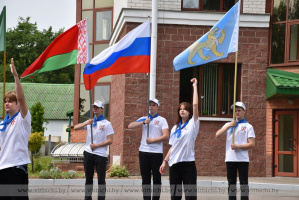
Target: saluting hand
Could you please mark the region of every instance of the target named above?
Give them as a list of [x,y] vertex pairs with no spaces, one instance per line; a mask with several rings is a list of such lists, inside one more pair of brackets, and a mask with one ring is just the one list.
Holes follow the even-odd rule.
[[197,86],[197,79],[195,78],[193,78],[189,81],[193,83],[193,87],[196,86]]
[[11,58],[11,65],[10,63],[11,72],[14,76],[18,76],[17,72],[15,67],[13,58]]

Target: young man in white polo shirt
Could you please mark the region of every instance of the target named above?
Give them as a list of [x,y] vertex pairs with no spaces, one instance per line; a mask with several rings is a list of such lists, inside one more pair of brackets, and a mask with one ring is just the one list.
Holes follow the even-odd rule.
[[[230,122],[225,124],[221,129],[216,132],[216,138],[226,133],[226,155],[225,159],[227,172],[228,188],[229,200],[236,200],[236,192],[237,174],[237,170],[239,174],[239,178],[241,189],[241,200],[249,200],[248,174],[249,160],[248,150],[254,148],[255,144],[255,135],[254,131],[253,126],[246,121],[245,116],[246,108],[243,102],[236,102],[235,105],[236,121],[234,120]],[[232,143],[232,137],[233,127],[235,127],[234,138],[234,143]],[[231,108],[232,110],[234,105],[233,104]]]
[[14,63],[13,59],[12,57],[10,66],[15,82],[15,91],[11,91],[6,94],[3,99],[5,106],[6,115],[4,119],[0,124],[0,186],[2,190],[1,198],[2,199],[4,195],[7,197],[3,199],[28,199],[28,177],[27,166],[30,162],[28,151],[28,143],[31,130],[31,115],[26,104],[25,97]]
[[[87,130],[85,151],[84,152],[84,169],[86,178],[85,189],[85,200],[91,200],[92,193],[93,187],[93,182],[94,170],[95,168],[97,173],[98,179],[98,200],[105,200],[106,188],[105,178],[106,176],[106,166],[107,156],[106,154],[108,145],[112,144],[114,131],[112,126],[110,122],[103,117],[104,105],[101,101],[97,100],[92,105],[92,110],[94,113],[94,119],[90,119],[74,127],[75,130],[82,129]],[[92,126],[93,142],[91,140],[91,128]]]
[[[169,137],[169,131],[168,124],[165,118],[158,115],[158,111],[160,104],[157,99],[152,99],[149,103],[149,115],[142,117],[135,121],[129,124],[128,128],[132,129],[133,128],[142,127],[142,137],[140,146],[139,151],[139,155],[140,169],[142,178],[142,182],[143,200],[151,200],[151,196],[153,200],[159,200],[161,191],[161,175],[159,171],[159,168],[163,161],[163,141],[167,141]],[[151,174],[153,174],[153,195],[151,195],[151,178]],[[147,136],[147,127],[149,124],[149,136]]]

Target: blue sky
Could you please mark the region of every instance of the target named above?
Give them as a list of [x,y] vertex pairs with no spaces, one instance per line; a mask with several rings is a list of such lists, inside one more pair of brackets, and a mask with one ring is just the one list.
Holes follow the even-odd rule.
[[76,24],[76,0],[0,0],[0,13],[5,5],[6,7],[6,25],[7,29],[15,27],[18,23],[19,16],[24,18],[29,17],[31,23],[37,22],[38,30],[47,29],[52,25],[53,31],[58,31],[59,29],[64,27],[66,30]]

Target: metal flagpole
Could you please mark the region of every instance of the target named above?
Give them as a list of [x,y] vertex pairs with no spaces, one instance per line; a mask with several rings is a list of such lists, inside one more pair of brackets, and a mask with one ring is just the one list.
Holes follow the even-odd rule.
[[[148,112],[147,117],[149,114],[149,109],[150,101],[149,103],[150,97],[150,72],[148,75],[148,99],[147,104],[148,110],[147,114]],[[149,137],[149,124],[147,124],[147,137]]]
[[[157,0],[152,0],[152,13],[151,40],[151,53],[150,64],[149,83],[149,89],[148,108],[148,114],[149,112],[149,100],[151,99],[155,99],[156,87],[156,69],[157,41],[157,15],[158,11],[157,6]],[[148,123],[147,130],[147,137],[149,137],[149,125]]]
[[151,49],[150,68],[150,99],[155,99],[156,87],[156,66],[157,48],[157,12],[158,14],[157,5],[157,0],[152,0],[152,22],[151,41]]
[[[92,119],[93,118],[92,113],[92,106],[91,108],[92,102],[91,93],[91,89],[89,90],[90,102],[90,119]],[[91,126],[91,144],[93,144],[93,136],[92,123]]]
[[[237,63],[238,51],[236,51],[235,54],[235,68],[234,83],[234,95],[233,106],[234,104],[233,109],[233,120],[235,120],[235,110],[236,96],[236,92],[237,76]],[[235,131],[235,126],[233,127],[232,144],[234,144],[235,134],[234,135]]]

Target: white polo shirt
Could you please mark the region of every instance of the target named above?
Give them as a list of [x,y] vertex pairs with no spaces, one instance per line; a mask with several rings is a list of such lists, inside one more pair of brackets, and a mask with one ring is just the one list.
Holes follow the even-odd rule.
[[[106,120],[97,121],[97,125],[95,126],[93,126],[93,144],[97,144],[105,142],[107,140],[107,136],[115,133],[111,124],[108,120],[104,119]],[[91,132],[90,125],[88,125],[83,127],[83,129],[88,131],[87,132],[86,140],[85,151],[86,151],[92,154],[98,155],[103,157],[107,157],[107,153],[106,155],[108,145],[101,147],[97,148],[92,151],[90,147],[91,141]]]
[[[170,167],[174,164],[181,162],[188,161],[195,161],[194,151],[195,141],[197,137],[200,125],[199,117],[196,122],[194,122],[194,118],[192,117],[186,127],[181,130],[181,134],[179,138],[177,138],[177,135],[173,135],[169,140],[169,144],[172,145],[171,150],[170,157],[168,163]],[[171,135],[175,132],[176,128],[177,130],[177,125],[176,125],[172,128],[170,136]]]
[[[232,139],[232,131],[229,129],[226,133],[226,153],[225,162],[249,162],[249,159],[248,150],[244,149],[239,149],[233,150],[231,149]],[[234,137],[235,144],[244,144],[248,143],[248,138],[255,138],[255,135],[254,130],[252,125],[248,123],[239,123],[237,128],[235,130],[235,139]],[[226,123],[223,127],[227,124],[229,123]]]
[[[163,135],[162,130],[167,129],[169,129],[168,124],[165,118],[160,116],[157,116],[150,121],[149,126],[149,138],[157,138]],[[156,153],[163,153],[163,142],[153,143],[150,144],[146,143],[147,133],[147,126],[149,125],[143,125],[142,128],[142,136],[141,143],[139,149],[139,151],[145,152]],[[145,119],[148,117],[146,116],[140,118],[136,121],[143,119]]]
[[7,125],[6,130],[0,132],[0,144],[1,148],[0,155],[0,170],[5,169],[11,167],[22,165],[30,163],[30,160],[28,150],[28,145],[29,137],[31,133],[31,115],[29,111],[28,112],[24,119],[20,112],[11,123]]

